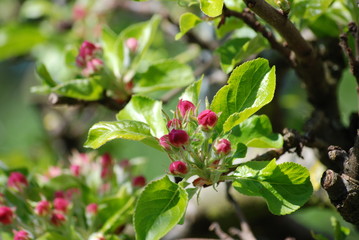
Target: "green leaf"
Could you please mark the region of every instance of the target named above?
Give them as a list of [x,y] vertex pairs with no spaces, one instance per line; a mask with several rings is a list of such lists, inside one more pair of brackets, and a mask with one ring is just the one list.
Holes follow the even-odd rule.
[[[218,38],[222,38],[226,36],[229,33],[233,31],[241,28],[244,24],[244,23],[242,20],[235,17],[227,17],[225,23],[220,25],[220,27],[215,28],[216,34]],[[217,27],[221,20],[220,18],[219,18],[214,21],[216,23]],[[226,6],[228,7],[227,4]],[[221,46],[223,46],[222,44]]]
[[276,133],[272,133],[272,127],[269,118],[265,115],[258,116],[253,116],[241,123],[237,126],[233,128],[230,137],[231,143],[243,143],[249,147],[268,148],[278,148],[282,147],[283,143],[283,139],[281,135]]
[[216,126],[217,130],[222,130],[222,126],[225,133],[248,118],[257,111],[273,99],[275,87],[275,67],[270,68],[267,60],[265,59],[259,58],[254,60],[246,62],[235,69],[232,73],[228,81],[228,84],[220,89],[215,96],[211,104],[211,110],[217,113],[221,113]]
[[[142,23],[133,24],[121,32],[121,33],[117,42],[121,41],[123,44],[129,38],[136,38],[138,42],[138,45],[135,56],[131,56],[130,52],[125,46],[123,52],[124,55],[123,64],[125,68],[129,68],[134,72],[137,68],[138,64],[146,53],[152,43],[157,31],[157,29],[161,19],[158,15],[154,15],[150,20]],[[130,65],[126,66],[127,63],[130,63]]]
[[[233,158],[243,158],[246,156],[247,150],[247,146],[245,144],[238,142],[240,143],[235,144],[237,145],[236,148],[234,155],[233,153]],[[233,144],[232,140],[231,143]]]
[[152,135],[159,138],[168,133],[165,121],[162,115],[162,102],[143,96],[133,96],[130,101],[125,108],[120,111],[116,116],[118,120],[133,120],[143,122],[149,125]]
[[45,42],[46,38],[43,34],[38,27],[29,25],[20,24],[18,25],[9,25],[1,29],[0,30],[0,60],[1,60],[29,53],[32,49],[34,47],[39,44]]
[[113,71],[116,76],[120,74],[120,59],[124,57],[122,56],[118,56],[117,54],[116,47],[115,42],[116,44],[117,35],[107,26],[106,26],[102,29],[101,40],[104,56],[106,63],[106,65]]
[[258,35],[252,39],[244,38],[240,38],[232,39],[227,42],[215,51],[219,53],[221,61],[221,66],[224,72],[230,73],[233,69],[239,63],[243,61],[251,56],[259,53],[268,47],[268,44],[265,38],[260,35]]
[[191,68],[187,65],[174,60],[169,59],[152,65],[149,67],[147,71],[137,76],[138,79],[135,84],[133,91],[137,93],[145,93],[157,91],[183,87],[188,85],[194,81],[194,77]]
[[101,122],[97,123],[90,128],[87,140],[84,145],[85,147],[97,149],[107,142],[116,139],[125,139],[137,141],[140,141],[154,148],[161,149],[159,145],[157,140],[151,135],[149,126],[146,124],[141,122],[129,120],[119,120],[121,121],[107,122]]
[[331,223],[333,227],[334,231],[334,240],[345,240],[350,233],[350,229],[346,227],[342,226],[341,225],[339,221],[334,217],[331,217]]
[[43,235],[37,238],[37,240],[67,240],[69,239],[55,232],[48,232]]
[[197,105],[199,101],[201,87],[202,85],[202,81],[204,76],[202,75],[200,79],[187,87],[179,99],[186,100],[191,102],[195,105]]
[[223,4],[223,0],[200,0],[200,7],[202,11],[202,12],[211,17],[215,17],[220,15],[222,14]]
[[164,236],[168,232],[180,221],[185,212],[188,200],[188,197],[186,191],[176,183],[171,182],[167,175],[159,180],[151,182],[144,190],[140,196],[136,205],[134,217],[134,225],[136,233],[136,240],[157,240]]
[[175,39],[177,40],[181,38],[183,36],[190,30],[202,22],[202,19],[195,15],[195,14],[188,12],[181,15],[179,23],[180,32],[176,34]]
[[240,193],[251,196],[262,196],[266,201],[270,211],[274,214],[279,215],[289,214],[300,208],[310,197],[313,190],[308,170],[304,167],[298,164],[290,162],[287,162],[277,165],[274,159],[270,162],[266,161],[261,162],[253,161],[245,163],[239,166],[234,173],[235,179],[233,183],[234,188]]
[[39,76],[43,83],[43,84],[48,86],[49,87],[55,87],[57,85],[56,83],[51,76],[48,71],[46,67],[43,63],[38,63],[36,67],[36,72],[38,76]]
[[80,99],[89,101],[101,99],[103,96],[103,87],[97,82],[101,79],[91,78],[87,78],[89,79],[79,79],[71,80],[67,82],[60,84],[53,88],[52,87],[52,91],[63,96],[68,97]]

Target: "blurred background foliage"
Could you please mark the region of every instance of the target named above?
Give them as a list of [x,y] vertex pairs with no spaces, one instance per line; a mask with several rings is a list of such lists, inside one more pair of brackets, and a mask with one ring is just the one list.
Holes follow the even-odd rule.
[[[122,7],[128,0],[80,0],[76,1],[64,0],[0,0],[0,164],[0,168],[9,168],[28,167],[34,172],[41,172],[55,164],[67,164],[67,159],[73,148],[83,152],[89,151],[81,146],[85,141],[89,127],[98,121],[115,120],[115,112],[98,105],[84,106],[52,106],[48,101],[47,96],[37,95],[30,92],[30,88],[39,84],[35,72],[35,61],[43,61],[54,79],[66,80],[71,73],[71,67],[76,68],[75,63],[67,62],[66,53],[76,51],[83,40],[97,41],[103,24],[107,24],[117,33],[133,23],[150,19],[151,15],[130,11]],[[307,239],[310,230],[331,236],[333,231],[330,222],[330,216],[340,217],[329,205],[317,202],[326,197],[320,190],[308,204],[309,208],[304,208],[290,216],[276,217],[269,214],[262,201],[249,201],[241,196],[243,208],[251,223],[254,230],[261,239],[283,239],[291,234],[292,228],[277,227],[283,224],[293,223],[296,229],[306,228],[306,233],[296,239]],[[287,71],[288,66],[278,61],[275,52],[266,49],[261,55],[273,60],[278,70],[279,81],[276,99],[262,111],[271,117],[275,131],[280,131],[284,127],[300,129],[311,112],[311,106],[305,101],[306,97],[300,82],[292,70]],[[174,57],[190,64],[194,70],[197,65],[213,57],[211,50],[200,51],[197,45],[187,44],[184,40],[174,41],[178,30],[168,25],[168,21],[163,21],[148,52],[143,61],[150,63],[155,60]],[[325,8],[324,0],[318,8],[318,1],[303,1],[295,1],[297,7],[292,19],[298,26],[309,26],[319,36],[336,37],[345,29],[331,25],[335,19],[344,23],[347,12],[341,12],[336,8]],[[169,162],[166,155],[147,146],[129,141],[116,140],[99,149],[100,153],[109,152],[118,159],[145,157],[147,161],[144,168],[144,175],[150,180],[164,174],[167,170]],[[344,123],[348,124],[349,115],[358,109],[358,102],[354,78],[347,68],[341,80],[339,90],[339,102]],[[192,236],[202,237],[201,232],[206,232],[211,221],[223,220],[223,228],[235,225],[233,213],[224,211],[215,213],[215,217],[207,210],[217,204],[202,198],[199,204],[204,204],[203,213],[207,220],[199,221],[192,226]],[[216,69],[209,68],[205,70],[204,92],[211,96],[224,84],[223,75]],[[211,41],[214,37],[213,28],[207,23],[201,23],[194,31],[207,41]],[[180,15],[187,9],[178,5],[178,1],[162,1],[165,7],[176,20]],[[168,111],[176,106],[179,92],[164,106]],[[253,36],[253,32],[245,28],[235,34],[243,36]],[[350,225],[341,221],[345,226],[349,226],[353,230],[348,239],[359,239],[359,236]],[[145,6],[157,7],[156,0]],[[199,14],[198,8],[192,6],[190,10]],[[185,5],[191,2],[182,0],[180,4]],[[140,7],[142,3],[136,3],[134,7]],[[272,232],[274,225],[277,233]],[[226,2],[238,3],[236,0]],[[61,68],[65,65],[71,66],[67,68]]]

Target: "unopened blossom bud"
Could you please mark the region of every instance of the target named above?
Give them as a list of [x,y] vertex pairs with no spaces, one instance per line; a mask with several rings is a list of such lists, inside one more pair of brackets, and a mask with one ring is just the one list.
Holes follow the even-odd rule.
[[169,143],[169,135],[166,135],[162,136],[159,140],[159,144],[166,150],[170,150],[171,148],[171,147]]
[[119,164],[121,168],[126,169],[130,168],[131,166],[131,164],[129,160],[128,159],[124,159],[120,161]]
[[30,240],[30,236],[29,233],[24,230],[20,230],[20,231],[13,230],[14,236],[14,240]]
[[12,223],[14,216],[14,212],[10,207],[4,206],[0,206],[0,223],[5,224],[3,225],[8,225]]
[[218,120],[217,114],[212,111],[207,109],[207,110],[202,111],[198,116],[198,122],[202,127],[202,128],[207,130],[214,127],[216,124]]
[[134,53],[134,51],[135,53],[138,47],[138,40],[135,38],[128,38],[126,41],[126,46],[130,51]]
[[146,185],[146,180],[144,176],[137,176],[133,178],[132,181],[132,185],[135,187],[142,187]]
[[200,178],[195,179],[192,183],[195,187],[200,187],[207,186],[212,184],[211,182],[205,179],[198,177]]
[[217,154],[221,154],[226,155],[231,151],[231,145],[230,141],[229,141],[226,139],[221,139],[217,141],[214,144],[214,148]]
[[184,145],[188,144],[189,140],[189,136],[186,131],[182,130],[178,130],[174,129],[169,133],[169,141],[172,145],[176,147],[180,147]]
[[87,77],[97,72],[101,69],[103,65],[103,61],[97,58],[93,58],[86,63],[86,67],[83,69],[82,74]]
[[87,13],[86,14],[86,10],[83,6],[77,5],[75,5],[72,10],[72,16],[74,20],[80,20],[84,18],[85,18],[85,17]]
[[80,47],[78,56],[76,58],[76,64],[80,67],[86,67],[86,63],[91,59],[92,59],[97,51],[99,51],[100,48],[96,45],[88,41],[84,41]]
[[102,155],[101,158],[101,165],[104,169],[104,167],[108,167],[112,165],[113,163],[113,161],[111,155],[108,153],[106,153]]
[[57,198],[65,198],[65,192],[63,191],[57,191],[54,193],[54,197]]
[[26,178],[22,173],[18,172],[12,172],[9,177],[8,180],[8,187],[15,189],[19,191],[23,190],[24,188],[28,186],[28,182]]
[[98,210],[98,205],[95,203],[91,203],[87,205],[86,208],[86,213],[88,213],[89,215],[93,215],[92,216],[97,214]]
[[63,198],[55,198],[54,201],[54,209],[55,209],[64,213],[66,213],[69,207],[70,203],[67,199]]
[[46,200],[40,200],[42,201],[38,202],[35,208],[35,210],[34,210],[37,215],[41,216],[45,216],[49,214],[50,212],[50,203]]
[[176,162],[172,162],[169,167],[170,172],[175,175],[182,175],[187,173],[188,171],[187,164],[185,162],[179,161],[174,161]]
[[74,164],[73,163],[70,167],[70,170],[73,175],[77,177],[80,175],[80,171],[81,169],[80,165]]
[[53,225],[58,226],[62,225],[66,220],[65,216],[61,213],[57,212],[53,212],[51,216],[50,221]]
[[178,119],[174,118],[174,119],[168,121],[166,126],[168,126],[166,127],[170,130],[174,129],[178,129],[182,127],[182,124],[180,119]]
[[184,117],[185,116],[187,112],[191,112],[194,113],[196,107],[195,106],[192,102],[180,99],[178,105],[177,104],[177,109],[179,110],[182,117]]

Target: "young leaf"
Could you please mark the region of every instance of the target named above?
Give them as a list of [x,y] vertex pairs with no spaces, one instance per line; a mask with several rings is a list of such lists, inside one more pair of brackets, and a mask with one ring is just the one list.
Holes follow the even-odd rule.
[[115,76],[118,76],[120,73],[120,61],[121,57],[117,56],[116,52],[116,47],[115,42],[116,44],[117,35],[107,26],[105,26],[102,30],[101,40],[103,51],[104,57],[106,61],[106,65],[114,72]]
[[183,36],[190,30],[203,21],[201,19],[193,13],[188,12],[181,15],[179,23],[180,32],[176,34],[175,39],[177,40],[181,38]]
[[36,66],[36,72],[37,74],[41,79],[44,85],[48,86],[49,87],[55,87],[56,85],[56,83],[51,76],[48,71],[46,67],[43,63],[38,63]]
[[201,87],[203,78],[203,74],[202,77],[197,81],[188,86],[183,93],[179,99],[186,100],[191,102],[195,105],[197,105],[199,100]]
[[240,193],[251,196],[262,196],[266,201],[271,212],[277,215],[284,215],[293,212],[299,208],[308,200],[312,193],[313,189],[311,184],[308,170],[304,167],[298,164],[290,162],[286,162],[276,166],[275,160],[259,162],[254,161],[245,163],[237,168],[234,174],[237,178],[233,183],[234,188]]
[[282,147],[283,143],[283,139],[281,135],[276,133],[272,133],[272,127],[269,118],[265,115],[258,116],[253,116],[241,123],[237,126],[233,128],[230,137],[231,143],[243,143],[249,147],[268,148],[278,148]]
[[223,4],[223,0],[200,0],[200,7],[203,13],[204,13],[210,17],[215,17],[220,15],[221,13],[222,15]]
[[154,100],[148,97],[142,96],[133,96],[130,101],[125,108],[120,111],[115,117],[119,120],[134,120],[138,121],[143,122],[149,125],[152,135],[159,138],[168,133],[166,126],[166,124],[162,115],[162,102]]
[[216,127],[219,131],[223,127],[224,132],[227,132],[237,125],[245,120],[265,105],[271,101],[274,95],[275,85],[275,67],[270,68],[267,60],[265,59],[259,58],[254,60],[246,62],[235,69],[232,73],[228,81],[228,84],[220,89],[215,96],[211,104],[211,108],[214,112],[221,113]]
[[159,145],[157,140],[151,135],[149,126],[145,123],[136,121],[128,120],[119,120],[121,121],[107,122],[101,122],[97,123],[91,127],[89,131],[87,140],[84,145],[85,147],[90,148],[96,149],[100,147],[107,142],[117,138],[131,140],[140,141],[154,148],[161,149]]
[[264,50],[268,46],[266,39],[260,35],[258,35],[252,39],[244,38],[240,38],[232,39],[227,42],[216,50],[217,53],[219,53],[221,61],[221,66],[224,72],[230,73],[237,64],[243,61],[252,55],[257,54]]
[[157,240],[164,236],[169,231],[180,221],[186,210],[188,199],[187,192],[182,187],[175,183],[171,182],[167,175],[160,179],[161,180],[154,181],[146,187],[140,196],[136,205],[134,217],[134,225],[136,233],[136,240]]
[[88,78],[90,79],[79,79],[71,80],[62,84],[57,85],[56,87],[52,88],[52,91],[59,94],[63,96],[85,100],[89,101],[101,99],[103,95],[103,88],[97,81],[99,80],[92,78]]
[[137,93],[145,93],[152,92],[160,90],[166,90],[174,88],[178,88],[183,87],[188,85],[194,81],[192,70],[188,65],[181,63],[175,60],[166,60],[152,65],[151,65],[146,72],[138,75],[138,81],[136,81],[133,91]]
[[337,240],[345,240],[346,238],[350,233],[350,229],[346,227],[342,226],[341,225],[339,221],[334,217],[331,217],[331,223],[333,227],[334,231],[334,239]]

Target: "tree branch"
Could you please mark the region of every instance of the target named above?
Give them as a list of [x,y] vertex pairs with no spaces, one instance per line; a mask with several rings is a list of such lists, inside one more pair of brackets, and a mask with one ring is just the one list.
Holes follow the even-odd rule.
[[[359,63],[358,59],[359,57],[356,53],[356,57],[353,53],[353,52],[348,43],[348,38],[347,34],[341,34],[340,37],[340,45],[347,56],[349,61],[350,68],[352,73],[356,79],[358,86],[359,84]],[[356,42],[355,46],[355,50],[359,52],[359,43],[357,43],[359,40],[358,33],[358,29],[355,23],[354,24],[353,22],[349,24],[350,33],[351,32],[355,38],[355,42]]]

